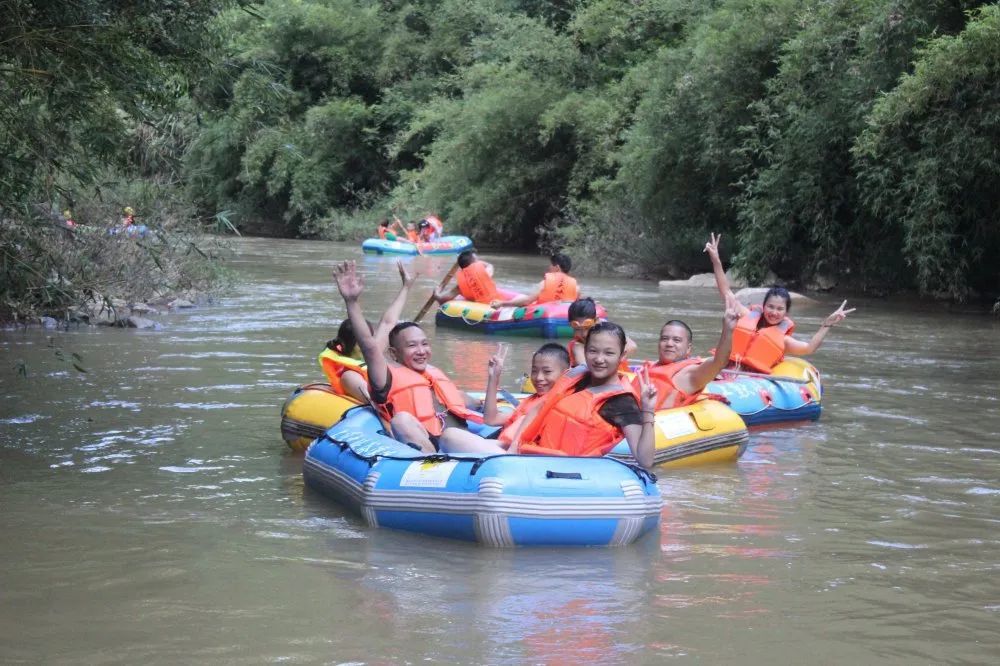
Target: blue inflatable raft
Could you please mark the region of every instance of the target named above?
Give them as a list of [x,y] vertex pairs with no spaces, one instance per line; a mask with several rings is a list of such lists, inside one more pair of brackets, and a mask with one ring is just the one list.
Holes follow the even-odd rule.
[[819,372],[808,362],[800,358],[788,357],[776,366],[769,375],[723,371],[722,378],[709,383],[704,392],[722,396],[733,410],[740,415],[748,427],[757,427],[780,423],[819,419],[821,412],[822,386]]
[[362,244],[362,249],[364,253],[381,255],[386,254],[409,255],[422,254],[426,255],[443,254],[457,254],[473,248],[473,241],[465,236],[443,236],[438,241],[413,243],[375,238],[366,239]]
[[428,456],[383,434],[383,425],[368,407],[354,408],[307,449],[302,472],[306,485],[359,511],[369,525],[477,542],[492,547],[627,545],[658,526],[662,501],[654,476],[640,468],[608,458],[502,455],[488,457],[437,455]]

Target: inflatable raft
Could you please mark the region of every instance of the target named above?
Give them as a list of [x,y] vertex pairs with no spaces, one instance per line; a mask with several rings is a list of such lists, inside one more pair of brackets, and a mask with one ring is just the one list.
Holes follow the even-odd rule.
[[[710,399],[704,399],[687,406],[658,411],[654,416],[655,438],[654,465],[669,467],[683,467],[714,463],[730,463],[736,461],[745,451],[749,438],[747,427],[739,414],[721,401]],[[627,442],[623,440],[608,454],[619,459],[633,461]]]
[[788,357],[773,368],[770,375],[750,372],[723,371],[721,378],[712,382],[706,387],[705,392],[722,396],[733,410],[740,415],[748,427],[756,427],[779,423],[818,419],[821,412],[822,386],[819,372],[813,365],[800,358]]
[[423,254],[427,255],[440,254],[457,254],[473,248],[473,243],[471,239],[465,236],[443,236],[438,241],[413,243],[373,238],[366,239],[362,244],[362,249],[364,253],[381,255],[385,254],[408,255]]
[[[701,400],[689,406],[660,411],[656,415],[655,464],[670,467],[684,467],[735,461],[745,450],[749,437],[746,425],[738,414],[718,400]],[[360,403],[354,400],[335,393],[328,383],[313,383],[296,388],[282,406],[281,425],[282,437],[293,451],[304,451],[314,439],[319,438],[349,410]],[[628,444],[623,441],[610,453],[612,457],[632,462]],[[500,409],[512,410],[514,405],[502,400],[499,404]],[[498,429],[485,426],[487,434]],[[472,392],[472,397],[479,398],[484,394]],[[518,394],[515,399],[523,398],[525,394]]]
[[383,426],[369,407],[354,408],[307,449],[302,474],[307,486],[358,511],[369,525],[476,542],[492,547],[627,545],[658,526],[662,500],[653,476],[639,468],[608,458],[592,458],[504,455],[483,457],[438,455],[427,456],[380,433]]
[[[495,309],[486,304],[469,301],[460,298],[446,302],[439,307],[435,319],[436,325],[465,329],[487,334],[521,335],[548,338],[572,338],[573,330],[569,324],[567,312],[571,302],[551,302],[520,307],[505,307]],[[606,310],[599,304],[596,310],[599,318],[606,318]]]

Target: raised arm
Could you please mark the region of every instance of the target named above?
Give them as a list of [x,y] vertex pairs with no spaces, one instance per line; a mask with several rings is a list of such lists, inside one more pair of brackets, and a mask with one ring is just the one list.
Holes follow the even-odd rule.
[[840,307],[825,319],[819,330],[813,336],[808,343],[797,340],[790,336],[786,336],[785,345],[785,351],[789,354],[797,356],[809,355],[819,349],[829,329],[844,320],[849,313],[854,312],[857,308],[844,309],[848,301],[844,300]]
[[401,283],[400,290],[383,315],[375,331],[375,338],[380,349],[384,351],[388,346],[388,336],[393,327],[398,323],[410,289],[415,279],[407,270],[401,261],[397,261],[397,267],[400,275]]
[[624,427],[623,431],[632,455],[641,466],[647,469],[652,469],[654,462],[655,438],[654,422],[656,401],[658,393],[655,387],[649,379],[647,367],[643,366],[639,371],[638,376],[641,400],[640,409],[642,420],[642,425],[628,425]]
[[489,359],[487,381],[483,407],[483,421],[488,425],[504,425],[509,415],[501,415],[497,407],[497,394],[505,360],[509,346],[502,343],[498,346],[497,352]]
[[723,321],[722,331],[712,359],[701,364],[689,366],[677,373],[673,379],[674,384],[685,393],[692,394],[702,390],[715,378],[728,362],[732,347],[733,332],[739,317],[739,304],[732,295],[726,297],[726,308]]
[[725,302],[728,310],[730,297],[736,302],[739,307],[739,316],[743,316],[750,310],[738,302],[729,285],[728,280],[719,255],[719,246],[721,239],[721,234],[717,235],[712,232],[710,241],[706,243],[704,250],[709,256],[713,267],[713,271],[718,289]]
[[363,289],[361,277],[357,274],[355,261],[346,261],[334,267],[333,275],[340,293],[344,300],[349,318],[353,327],[357,343],[361,350],[368,369],[369,383],[376,386],[385,386],[388,380],[388,366],[382,349],[369,329],[360,306],[359,299]]

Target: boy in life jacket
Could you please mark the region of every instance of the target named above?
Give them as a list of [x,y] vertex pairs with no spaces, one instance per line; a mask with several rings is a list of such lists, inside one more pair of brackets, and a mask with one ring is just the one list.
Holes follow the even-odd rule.
[[[730,360],[736,367],[745,366],[762,373],[770,373],[771,369],[781,361],[786,353],[797,356],[809,355],[819,349],[829,329],[844,320],[855,308],[845,310],[846,300],[827,318],[808,343],[798,340],[791,335],[795,328],[794,322],[786,316],[791,307],[791,296],[784,287],[774,286],[766,292],[762,305],[748,308],[738,303],[740,318],[735,328]],[[735,297],[730,289],[719,255],[721,236],[713,234],[703,250],[710,256],[718,289],[724,298]]]
[[494,272],[492,265],[479,259],[473,250],[466,250],[458,255],[457,262],[459,269],[456,275],[456,286],[444,292],[435,289],[434,296],[438,303],[442,303],[455,299],[460,295],[467,300],[487,304],[496,298],[497,289],[492,277]]
[[[334,391],[362,402],[369,401],[367,368],[355,335],[353,324],[349,318],[341,322],[336,338],[327,342],[326,347],[319,356],[318,360],[325,375]],[[384,353],[387,349],[389,332],[398,322],[410,289],[414,281],[414,276],[409,273],[401,261],[396,261],[401,281],[400,290],[381,318],[377,327],[365,320],[366,328],[374,337],[378,346]]]
[[555,253],[550,258],[550,265],[542,281],[538,285],[534,293],[513,298],[509,300],[496,299],[490,305],[495,308],[509,306],[520,306],[557,301],[574,301],[580,296],[577,281],[569,275],[573,263],[569,257],[561,253]]
[[374,336],[368,330],[358,301],[364,287],[353,260],[336,266],[334,276],[347,308],[368,372],[368,387],[371,400],[382,418],[388,422],[397,440],[413,444],[428,454],[440,450],[451,452],[481,452],[475,442],[467,443],[462,437],[453,438],[452,433],[463,433],[468,420],[481,421],[481,414],[472,410],[479,403],[463,392],[440,370],[429,364],[432,354],[429,340],[419,325],[411,322],[398,323],[389,333],[388,340],[390,360],[386,359]]
[[[654,408],[657,396],[655,387],[640,369],[639,392],[617,371],[623,355],[627,337],[621,327],[611,322],[600,322],[589,330],[586,340],[586,365],[575,367],[566,372],[544,396],[533,405],[509,435],[510,443],[507,453],[598,457],[606,454],[623,438],[627,440],[631,453],[640,465],[649,469],[654,463]],[[504,448],[500,444],[480,439],[480,450],[496,454],[504,453]]]
[[[598,322],[596,301],[589,297],[576,299],[567,309],[567,316],[570,326],[573,330],[573,336],[567,346],[572,367],[585,363],[584,344],[589,329]],[[624,371],[628,370],[627,356],[634,352],[638,346],[631,338],[626,337],[625,357],[622,362],[620,369]]]
[[668,409],[692,403],[728,363],[732,343],[733,331],[739,318],[738,301],[727,296],[727,305],[719,341],[712,358],[708,360],[691,357],[693,336],[689,326],[680,320],[671,320],[665,323],[661,329],[658,346],[658,362],[645,364],[647,376],[657,389],[658,397],[655,410]]
[[532,356],[530,377],[536,392],[522,399],[512,413],[500,413],[497,408],[497,393],[508,346],[504,346],[490,359],[484,403],[484,424],[504,426],[496,438],[502,446],[509,446],[512,440],[512,436],[529,410],[549,392],[561,376],[569,369],[570,363],[569,355],[565,347],[557,343],[545,343]]

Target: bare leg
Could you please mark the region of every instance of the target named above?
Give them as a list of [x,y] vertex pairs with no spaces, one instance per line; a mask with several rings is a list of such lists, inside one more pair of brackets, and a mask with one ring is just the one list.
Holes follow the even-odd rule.
[[436,450],[429,438],[426,430],[414,416],[408,413],[402,412],[393,417],[391,421],[391,428],[395,438],[399,441],[406,443],[411,442],[418,445],[423,452],[430,454],[436,453]]
[[440,445],[442,450],[449,453],[473,453],[491,455],[503,454],[507,452],[494,440],[487,440],[473,433],[458,428],[450,427],[445,429],[440,438]]

